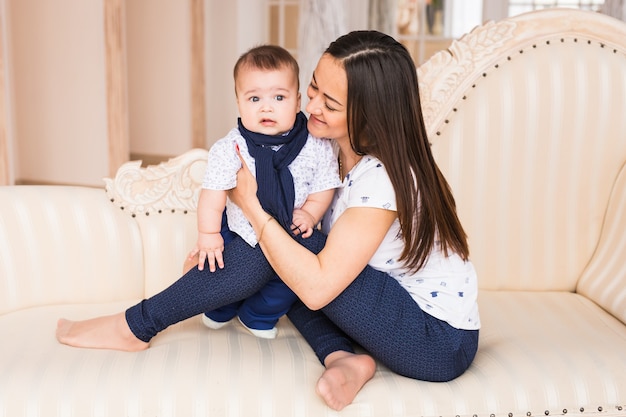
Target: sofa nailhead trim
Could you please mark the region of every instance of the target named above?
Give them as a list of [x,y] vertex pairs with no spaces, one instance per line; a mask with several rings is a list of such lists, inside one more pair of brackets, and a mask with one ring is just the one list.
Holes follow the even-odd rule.
[[[434,133],[439,136],[443,133],[441,128]],[[560,38],[560,43],[566,43],[566,38]],[[483,79],[487,77],[487,73],[483,71],[482,75]],[[551,40],[546,40],[545,45],[551,45]],[[599,43],[600,48],[605,48],[605,43]],[[450,121],[449,118],[444,120],[444,125],[449,123]],[[592,45],[592,40],[587,40],[587,45]],[[523,54],[525,49],[520,49],[518,54]],[[576,43],[578,42],[578,38],[572,38],[573,42]],[[532,46],[533,50],[537,48],[537,44],[533,44]],[[614,54],[618,53],[618,50],[614,48],[613,50],[612,50]],[[511,56],[507,56],[506,60],[510,61],[512,60]],[[494,66],[495,70],[499,68],[499,64],[495,64]],[[462,100],[466,100],[468,95],[463,95]],[[471,85],[472,89],[476,88],[476,83]],[[457,108],[453,108],[452,111],[457,113]]]

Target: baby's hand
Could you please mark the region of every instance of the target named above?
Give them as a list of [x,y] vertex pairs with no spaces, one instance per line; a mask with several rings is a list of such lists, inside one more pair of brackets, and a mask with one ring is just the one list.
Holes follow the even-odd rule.
[[304,238],[308,238],[312,235],[315,224],[315,220],[309,213],[304,210],[300,209],[294,209],[293,215],[292,230],[295,235],[300,235]]
[[220,233],[203,233],[199,232],[196,247],[190,252],[187,260],[185,266],[190,262],[194,262],[194,259],[197,255],[198,263],[198,270],[204,270],[205,261],[208,260],[209,266],[209,270],[213,273],[216,269],[216,264],[221,270],[224,266],[222,253],[224,249],[224,242]]

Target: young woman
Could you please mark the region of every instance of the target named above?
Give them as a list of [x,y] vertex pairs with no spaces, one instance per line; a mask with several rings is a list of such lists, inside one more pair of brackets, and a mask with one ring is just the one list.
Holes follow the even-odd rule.
[[256,185],[245,167],[238,179],[238,188],[230,195],[239,203],[255,229],[263,232],[261,247],[273,268],[299,296],[302,303],[291,308],[289,317],[311,345],[327,370],[318,383],[318,392],[332,408],[340,409],[349,404],[363,385],[374,373],[374,363],[368,355],[355,355],[351,345],[352,340],[395,372],[413,378],[432,381],[449,381],[464,372],[473,360],[477,349],[479,322],[476,273],[470,262],[466,236],[456,214],[454,199],[432,156],[422,117],[415,65],[405,48],[389,36],[374,31],[358,31],[341,37],[331,44],[319,61],[308,90],[309,132],[315,136],[332,138],[339,147],[340,173],[344,181],[327,213],[325,225],[330,227],[325,247],[316,255],[293,243],[272,218],[262,210],[255,196]]

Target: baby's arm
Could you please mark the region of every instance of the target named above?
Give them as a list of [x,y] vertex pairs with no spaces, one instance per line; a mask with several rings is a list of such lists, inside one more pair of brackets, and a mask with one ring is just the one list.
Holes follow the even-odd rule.
[[330,205],[335,191],[335,189],[329,189],[319,192],[310,194],[304,204],[300,209],[294,209],[292,229],[296,235],[301,233],[304,238],[310,237],[313,232],[313,228],[319,223],[322,217]]
[[220,232],[221,228],[222,215],[226,204],[227,191],[223,190],[216,190],[202,189],[200,193],[197,212],[198,236],[196,245],[189,255],[184,267],[188,270],[188,264],[198,254],[198,269],[203,270],[205,262],[208,258],[210,271],[214,272],[216,263],[220,268],[224,268],[222,253],[224,249],[224,243],[223,238]]

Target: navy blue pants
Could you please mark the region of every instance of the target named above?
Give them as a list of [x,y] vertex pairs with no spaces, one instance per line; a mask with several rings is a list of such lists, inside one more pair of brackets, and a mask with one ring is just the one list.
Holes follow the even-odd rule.
[[[448,381],[462,374],[472,362],[478,346],[478,330],[460,330],[423,312],[396,280],[384,273],[367,268],[334,300],[320,311],[311,311],[298,300],[287,314],[289,318],[311,346],[322,364],[328,354],[339,350],[354,352],[353,343],[359,344],[375,358],[394,372],[412,378],[430,381]],[[249,297],[268,283],[276,275],[258,247],[252,248],[238,236],[229,244],[224,256],[225,267],[214,272],[193,268],[177,281],[160,293],[126,310],[126,318],[131,330],[140,340],[148,342],[159,332],[171,325],[191,317]],[[314,253],[319,253],[325,242],[325,235],[316,231],[310,238],[297,240]]]
[[[280,317],[286,314],[297,298],[295,294],[277,275],[257,292],[246,299],[232,303],[204,313],[208,317],[217,322],[226,322],[238,315],[241,321],[249,328],[260,330],[268,330],[273,328],[276,324]],[[224,240],[224,245],[227,249],[229,243],[238,236],[228,228],[226,210],[224,210],[222,217],[221,230],[221,234]]]
[[249,328],[261,330],[265,330],[272,329],[281,317],[286,314],[297,299],[295,293],[277,276],[269,281],[257,292],[244,300],[232,303],[214,310],[203,313],[208,317],[217,322],[226,322],[238,315],[241,321]]

